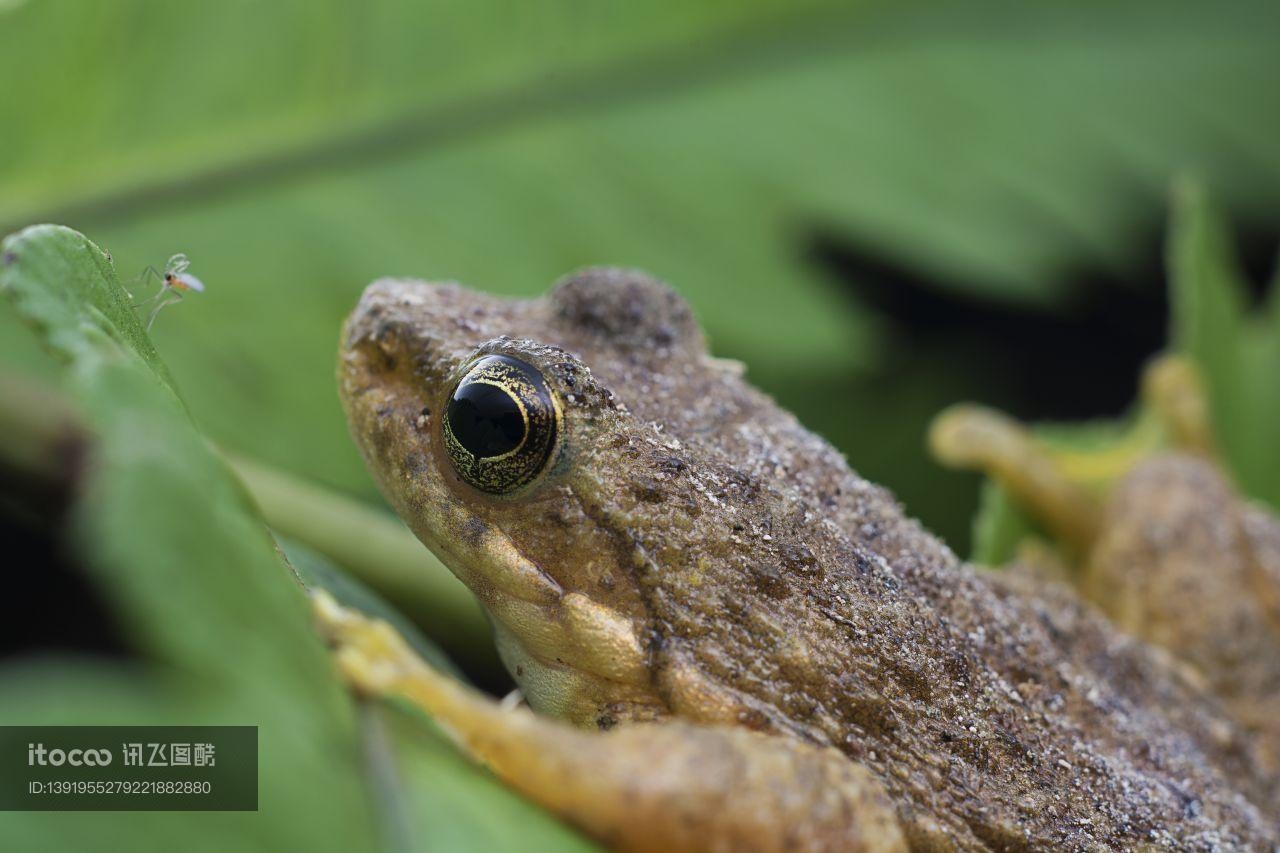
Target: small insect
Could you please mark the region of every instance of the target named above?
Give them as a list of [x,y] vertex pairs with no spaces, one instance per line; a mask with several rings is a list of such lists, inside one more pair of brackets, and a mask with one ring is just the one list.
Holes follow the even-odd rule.
[[151,266],[145,268],[138,278],[144,281],[150,276],[160,281],[160,288],[155,295],[134,305],[139,308],[154,302],[146,324],[146,330],[150,330],[159,312],[166,306],[180,301],[187,292],[203,292],[205,288],[200,280],[187,272],[190,262],[186,255],[179,253],[169,258],[162,273]]

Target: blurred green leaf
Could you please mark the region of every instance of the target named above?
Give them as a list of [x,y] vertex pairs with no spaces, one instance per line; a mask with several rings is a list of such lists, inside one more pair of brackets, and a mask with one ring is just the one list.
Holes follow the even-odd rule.
[[[399,698],[386,702],[364,703],[362,713],[370,779],[383,819],[383,840],[390,849],[436,851],[549,850],[588,850],[596,847],[497,781],[491,774],[460,754],[445,735],[423,711]],[[282,543],[287,555],[306,583],[326,589],[339,603],[390,623],[422,657],[436,667],[459,678],[463,677],[450,660],[407,619],[365,586],[342,572],[320,555],[288,540]]]
[[396,700],[369,710],[386,741],[386,756],[400,806],[399,821],[401,833],[417,849],[451,853],[455,851],[553,851],[557,853],[593,850],[597,847],[499,783],[492,775],[464,759],[417,708]]
[[[0,816],[0,849],[365,850],[379,848],[400,824],[374,774],[375,737],[366,718],[359,722],[313,628],[307,600],[239,483],[193,426],[139,324],[106,256],[83,236],[63,227],[37,226],[10,237],[1,246],[0,289],[63,365],[67,385],[94,436],[72,515],[70,538],[76,560],[100,590],[136,659],[119,662],[22,660],[0,669],[0,721],[6,724],[251,724],[260,727],[259,812],[198,815],[176,812],[133,812],[124,814],[7,812]],[[390,781],[417,828],[411,849],[459,849],[560,849],[578,837],[460,758],[429,725],[419,724],[396,735],[396,747],[413,769]],[[373,597],[309,556],[310,574],[373,607]],[[521,824],[495,828],[479,817],[488,810],[521,814]],[[442,789],[469,806],[450,815],[437,806]],[[441,822],[426,826],[421,813]]]
[[989,479],[984,479],[981,489],[979,507],[974,519],[973,547],[969,559],[976,564],[991,567],[1003,566],[1015,557],[1020,544],[1037,533],[1035,524],[1019,507],[999,484]]
[[[270,527],[289,539],[307,542],[308,550],[293,542],[302,561],[294,563],[306,577],[305,568],[314,567],[320,579],[342,584],[342,575],[324,571],[318,558],[321,553],[391,601],[407,616],[431,631],[433,638],[448,652],[463,662],[500,668],[489,622],[471,592],[392,513],[337,495],[310,482],[244,459],[230,460],[238,476],[252,492]],[[338,601],[345,601],[339,590],[331,589]]]
[[306,586],[325,590],[340,604],[387,622],[401,634],[417,654],[437,668],[461,679],[462,674],[436,644],[423,635],[417,626],[361,582],[345,573],[320,554],[290,539],[278,537],[279,543],[290,563]]
[[[154,812],[120,816],[109,838],[103,838],[101,818],[53,813],[8,813],[2,825],[6,849],[33,849],[51,837],[64,837],[73,850],[112,842],[119,849],[193,849],[261,848],[368,849],[373,825],[361,784],[358,744],[348,704],[310,624],[307,602],[234,479],[193,429],[104,254],[76,232],[53,226],[38,226],[4,240],[0,288],[64,365],[69,387],[95,436],[80,496],[72,510],[71,535],[76,555],[104,596],[144,666],[102,667],[95,679],[83,680],[59,664],[6,672],[0,692],[0,716],[6,723],[255,724],[261,732],[260,813],[230,813],[210,823],[209,833],[192,833],[188,814]],[[101,681],[101,695],[85,687]]]
[[1168,254],[1172,292],[1174,345],[1199,363],[1206,381],[1215,432],[1221,450],[1240,487],[1247,494],[1280,509],[1280,441],[1276,441],[1280,417],[1280,286],[1272,282],[1265,304],[1255,309],[1249,305],[1248,291],[1237,263],[1229,228],[1200,185],[1187,179],[1179,184],[1175,197]]

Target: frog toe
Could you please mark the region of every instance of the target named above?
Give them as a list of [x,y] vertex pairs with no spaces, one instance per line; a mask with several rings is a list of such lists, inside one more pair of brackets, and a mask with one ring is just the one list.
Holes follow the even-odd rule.
[[949,467],[981,471],[994,480],[1018,503],[1024,506],[1056,538],[1081,554],[1097,535],[1099,503],[1072,473],[1062,457],[1036,438],[1028,428],[1002,413],[979,406],[961,404],[942,412],[930,427],[929,447],[936,459]]
[[393,691],[406,672],[408,662],[414,659],[413,653],[398,634],[387,623],[370,619],[362,614],[339,604],[325,591],[312,593],[313,611],[320,632],[332,650],[333,657],[344,678],[353,688],[367,695],[382,695]]
[[930,449],[935,458],[948,467],[981,471],[996,482],[1076,560],[1086,555],[1099,536],[1105,500],[1118,484],[1145,460],[1174,450],[1212,459],[1213,442],[1206,398],[1194,364],[1181,356],[1163,355],[1153,360],[1143,373],[1141,404],[1128,429],[1084,446],[1045,441],[1028,427],[999,412],[971,404],[954,405],[935,418],[929,433]]

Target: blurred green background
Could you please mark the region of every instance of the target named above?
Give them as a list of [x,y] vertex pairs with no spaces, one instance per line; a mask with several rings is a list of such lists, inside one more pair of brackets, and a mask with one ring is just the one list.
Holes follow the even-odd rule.
[[[1273,3],[914,3],[724,2],[511,4],[480,2],[76,3],[33,0],[0,6],[0,58],[8,82],[0,110],[0,231],[48,220],[78,228],[113,253],[122,278],[183,251],[210,290],[161,316],[153,336],[200,424],[226,446],[370,501],[379,500],[347,437],[331,379],[338,325],[365,283],[382,274],[457,280],[495,292],[535,295],[564,273],[593,262],[640,266],[673,283],[693,302],[719,354],[745,360],[753,379],[844,450],[857,470],[894,488],[913,511],[965,552],[977,481],[933,466],[922,448],[927,418],[951,401],[976,398],[1030,417],[1116,414],[1131,397],[1140,361],[1164,340],[1163,275],[1158,257],[1171,175],[1196,171],[1270,260],[1280,209],[1280,21]],[[40,369],[28,338],[3,327],[4,363]]]
[[[745,361],[750,378],[842,449],[859,472],[892,488],[912,512],[967,554],[979,479],[945,471],[927,459],[923,440],[930,417],[956,400],[979,400],[1031,419],[1112,418],[1132,402],[1142,361],[1165,345],[1170,321],[1163,250],[1174,177],[1194,174],[1232,218],[1247,281],[1239,297],[1247,309],[1273,271],[1280,218],[1280,17],[1273,2],[821,2],[340,2],[333,0],[186,2],[0,0],[0,235],[40,221],[68,224],[110,252],[122,279],[184,251],[209,289],[160,314],[151,337],[198,426],[220,446],[372,507],[382,504],[347,435],[332,380],[339,324],[368,280],[387,275],[456,280],[494,292],[532,296],[584,264],[637,265],[673,283],[693,304],[717,354]],[[414,756],[438,849],[491,849],[516,842],[477,816],[488,808],[527,824],[522,804],[485,788],[477,814],[467,815],[465,767],[441,742]],[[62,369],[7,304],[0,306],[0,375],[65,386]],[[277,719],[282,729],[367,732],[316,673],[316,720]],[[350,850],[369,839],[366,814],[336,808],[311,841]],[[57,695],[129,710],[102,697],[130,691],[75,670]],[[162,561],[184,547],[175,535],[170,553],[145,538],[119,545],[122,563]],[[9,688],[7,711],[44,708],[52,698]],[[210,647],[234,635],[236,622],[208,615]],[[286,830],[229,837],[277,850]],[[198,490],[175,490],[165,500],[199,515]],[[248,686],[235,707],[255,716],[265,695]],[[1267,367],[1233,400],[1253,399],[1275,373]],[[276,618],[266,604],[235,618],[258,627]],[[143,512],[161,505],[147,481],[134,494]],[[281,617],[302,649],[303,618]],[[374,726],[384,739],[405,722],[397,717]],[[25,840],[64,825],[31,822]],[[446,813],[464,828],[438,835]],[[265,664],[245,686],[275,677]],[[551,827],[545,844],[569,843]],[[165,619],[190,619],[170,604]]]

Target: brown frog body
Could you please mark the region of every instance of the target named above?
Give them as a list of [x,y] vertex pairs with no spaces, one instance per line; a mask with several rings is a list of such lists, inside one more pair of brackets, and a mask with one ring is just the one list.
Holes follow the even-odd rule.
[[[611,844],[630,848],[672,843],[696,846],[930,848],[1112,847],[1269,848],[1279,839],[1273,770],[1255,728],[1169,655],[1127,635],[1063,587],[976,572],[903,512],[888,492],[856,476],[839,453],[743,380],[741,365],[713,358],[686,304],[666,286],[635,272],[600,268],[569,277],[542,300],[508,301],[445,284],[381,280],[368,288],[345,329],[339,384],[354,436],[387,498],[418,535],[476,594],[491,616],[504,660],[535,710],[599,732],[563,732],[546,720],[486,712],[478,698],[460,699],[417,664],[374,671],[392,640],[371,641],[337,617],[349,675],[362,686],[415,694],[440,717],[455,711],[454,734],[509,782]],[[602,768],[589,792],[578,792],[564,767]],[[519,738],[543,737],[543,754],[526,754]],[[1276,520],[1262,516],[1263,540],[1276,541]]]

